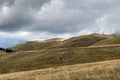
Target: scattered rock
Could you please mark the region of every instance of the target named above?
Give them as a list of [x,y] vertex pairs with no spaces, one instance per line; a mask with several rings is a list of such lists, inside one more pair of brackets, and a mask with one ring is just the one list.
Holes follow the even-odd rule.
[[61,54],[60,54],[56,57],[55,62],[56,60],[56,64],[64,63],[68,61],[72,56],[74,53],[72,52],[66,52]]

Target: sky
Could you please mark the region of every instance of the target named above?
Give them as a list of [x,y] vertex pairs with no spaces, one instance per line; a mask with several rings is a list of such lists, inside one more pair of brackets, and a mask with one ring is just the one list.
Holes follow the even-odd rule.
[[67,37],[79,35],[94,33],[106,34],[110,34],[119,33],[120,31],[120,0],[0,0],[0,38],[13,38],[31,40],[42,39],[46,39],[60,37]]

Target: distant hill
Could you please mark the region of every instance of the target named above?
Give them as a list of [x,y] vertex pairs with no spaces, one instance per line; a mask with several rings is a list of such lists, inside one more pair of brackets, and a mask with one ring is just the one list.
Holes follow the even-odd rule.
[[[104,34],[97,34],[95,33],[95,34],[90,34],[90,35],[76,36],[77,37],[67,38],[67,39],[64,39],[64,38],[54,38],[54,39],[48,39],[48,40],[44,40],[44,41],[29,41],[25,43],[22,43],[26,41],[22,41],[20,40],[21,41],[17,40],[14,42],[14,40],[12,41],[12,39],[9,41],[9,39],[8,39],[8,46],[10,42],[10,46],[11,44],[16,44],[16,46],[10,48],[15,51],[27,51],[27,50],[42,50],[42,49],[52,49],[53,48],[54,49],[55,48],[87,47],[87,46],[93,46],[94,45],[94,46],[97,46],[97,45],[109,45],[109,44],[119,44],[120,43],[119,40],[120,40],[120,36],[119,35],[104,35]],[[14,43],[11,43],[11,42],[14,42]],[[4,43],[5,41],[3,42]],[[7,39],[6,40],[7,40]],[[6,44],[7,44],[7,43]],[[20,44],[21,43],[21,44]]]
[[14,46],[18,44],[20,44],[26,42],[25,40],[16,39],[8,38],[0,38],[0,47],[5,48],[9,48]]
[[95,34],[89,34],[91,35],[86,35],[74,37],[66,39],[59,38],[51,39],[43,41],[35,41],[27,42],[23,44],[17,45],[11,48],[14,50],[18,51],[22,50],[20,51],[35,50],[47,49],[56,48],[64,48],[79,47],[85,47],[95,45],[101,45],[114,44],[118,44],[120,43],[119,39],[120,41],[120,37],[118,34],[117,36],[113,35],[96,34]]

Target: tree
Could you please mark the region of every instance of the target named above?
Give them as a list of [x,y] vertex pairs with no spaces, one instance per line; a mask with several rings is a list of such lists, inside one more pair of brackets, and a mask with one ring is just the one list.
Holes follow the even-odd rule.
[[14,52],[14,51],[10,49],[6,49],[4,50],[8,53]]
[[0,50],[6,50],[4,48],[0,48]]

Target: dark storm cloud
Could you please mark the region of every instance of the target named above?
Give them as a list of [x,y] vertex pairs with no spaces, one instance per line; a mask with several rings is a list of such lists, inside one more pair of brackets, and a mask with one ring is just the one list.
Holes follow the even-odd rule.
[[0,0],[0,7],[4,5],[5,4],[9,6],[13,5],[14,4],[14,0]]
[[26,27],[28,28],[34,20],[33,19],[34,12],[35,12],[39,9],[40,9],[43,4],[49,1],[50,0],[1,0],[0,3],[1,1],[0,15],[1,19],[0,20],[0,30],[3,31],[9,31],[7,32],[12,31],[20,30],[22,28]]
[[[116,13],[120,13],[119,10],[119,5],[120,1],[116,0],[73,0],[52,0],[52,2],[50,4],[43,6],[41,10],[36,15],[36,19],[35,24],[36,28],[32,27],[31,30],[35,30],[37,31],[42,30],[51,32],[56,33],[74,32],[78,32],[83,30],[86,29],[87,29],[92,32],[108,33],[113,33],[115,32],[119,25],[119,22],[116,22],[116,20],[113,20],[112,17],[113,17],[119,21],[120,18],[117,18],[118,14],[117,16]],[[115,27],[115,29],[111,32],[110,29],[113,27]]]
[[71,34],[69,35],[76,34],[83,34],[91,32],[106,33],[115,33],[120,32],[120,26],[119,28],[120,22],[119,24],[120,19],[120,15],[119,17],[120,11],[120,1],[118,0],[73,0],[75,1],[71,0],[0,0],[0,31],[10,33],[8,32],[13,32],[20,31],[29,32],[34,34],[49,33],[52,35],[57,34]]

